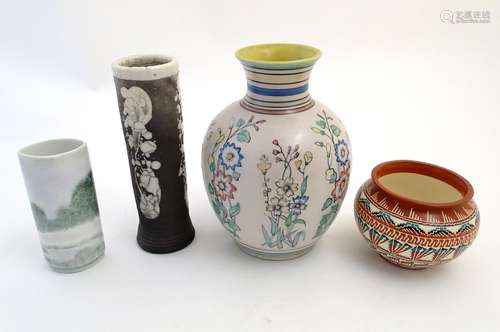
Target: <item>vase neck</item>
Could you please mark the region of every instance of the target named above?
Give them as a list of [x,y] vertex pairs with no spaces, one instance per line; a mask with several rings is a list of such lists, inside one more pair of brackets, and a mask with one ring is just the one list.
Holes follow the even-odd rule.
[[281,66],[281,68],[270,68],[267,66],[260,67],[255,64],[250,65],[243,63],[247,79],[247,91],[246,95],[241,101],[241,106],[249,110],[261,113],[277,114],[301,112],[314,106],[314,102],[309,94],[308,88],[309,76],[314,64],[306,66]]

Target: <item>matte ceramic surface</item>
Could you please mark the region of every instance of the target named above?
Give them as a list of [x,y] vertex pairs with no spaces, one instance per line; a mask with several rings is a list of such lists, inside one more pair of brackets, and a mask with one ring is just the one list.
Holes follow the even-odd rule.
[[208,197],[218,219],[244,252],[260,258],[275,260],[295,258],[307,253],[331,225],[340,208],[348,185],[351,163],[350,143],[345,128],[335,114],[324,105],[312,99],[308,91],[308,80],[313,65],[320,55],[319,50],[309,46],[290,44],[263,44],[240,49],[236,54],[244,66],[248,84],[247,94],[243,99],[230,105],[217,116],[209,127],[203,144],[202,159],[203,174]]
[[141,55],[120,59],[113,63],[113,71],[122,125],[127,149],[134,192],[140,220],[137,238],[139,245],[146,251],[157,253],[165,253],[179,250],[190,244],[194,237],[194,230],[189,216],[186,185],[186,173],[183,140],[182,111],[178,83],[178,64],[174,58],[160,55]]
[[70,139],[59,139],[34,144],[20,150],[18,154],[27,190],[45,258],[51,268],[58,272],[78,272],[95,264],[104,254],[105,249],[93,179],[86,144],[82,141]]
[[412,161],[392,161],[381,164],[374,168],[371,179],[364,183],[356,195],[354,210],[358,227],[365,240],[386,260],[401,267],[412,269],[422,269],[452,260],[462,254],[470,245],[477,235],[480,222],[480,215],[477,207],[473,200],[473,190],[469,182],[456,173],[435,165]]

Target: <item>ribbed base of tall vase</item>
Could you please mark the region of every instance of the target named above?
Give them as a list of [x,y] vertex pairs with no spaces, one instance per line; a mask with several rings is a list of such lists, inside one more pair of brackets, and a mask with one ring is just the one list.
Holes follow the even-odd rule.
[[292,250],[280,252],[273,252],[258,250],[259,249],[244,244],[239,242],[235,241],[238,247],[244,252],[249,255],[265,260],[279,261],[284,260],[289,260],[297,258],[303,256],[309,252],[313,249],[314,245],[309,246],[304,248],[301,248],[297,250]]
[[[172,235],[169,231],[168,237],[156,230],[148,229],[139,224],[137,239],[138,245],[144,250],[151,253],[171,253],[185,248],[192,242],[195,236],[195,232],[193,227],[190,227],[186,232]],[[190,226],[191,222],[188,223]]]

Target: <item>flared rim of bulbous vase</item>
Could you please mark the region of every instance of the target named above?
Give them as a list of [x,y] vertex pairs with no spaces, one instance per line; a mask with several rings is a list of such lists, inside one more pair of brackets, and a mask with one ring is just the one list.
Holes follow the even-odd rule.
[[260,68],[279,69],[293,69],[312,66],[321,56],[321,51],[314,47],[308,45],[289,43],[268,43],[266,44],[261,44],[251,45],[241,48],[236,51],[235,55],[245,66],[255,66]]

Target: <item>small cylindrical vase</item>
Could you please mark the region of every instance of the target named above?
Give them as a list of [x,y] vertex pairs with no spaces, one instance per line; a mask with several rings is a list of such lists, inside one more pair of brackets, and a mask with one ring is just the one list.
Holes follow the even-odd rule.
[[81,271],[95,264],[104,254],[105,248],[101,226],[97,201],[87,147],[84,142],[72,139],[56,139],[33,144],[20,150],[18,154],[33,214],[39,234],[41,244],[45,258],[51,268],[58,272],[68,273]]
[[137,240],[141,248],[151,253],[167,253],[182,249],[192,242],[195,232],[189,216],[186,186],[186,173],[183,143],[182,112],[178,84],[178,63],[174,58],[160,55],[141,55],[123,58],[114,62],[112,67],[118,100],[121,121],[126,144],[132,181],[139,217]]

